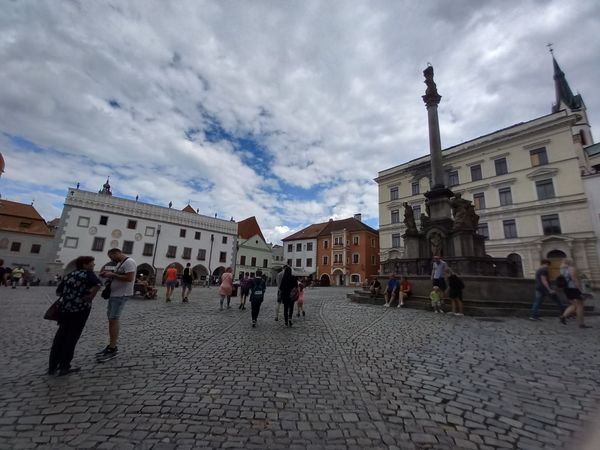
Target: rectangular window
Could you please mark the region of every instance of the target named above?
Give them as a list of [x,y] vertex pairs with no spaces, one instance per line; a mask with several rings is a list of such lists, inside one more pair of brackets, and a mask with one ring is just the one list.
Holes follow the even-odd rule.
[[133,248],[134,242],[132,241],[123,241],[123,243],[122,252],[125,254],[132,254],[133,252]]
[[420,189],[419,182],[413,182],[411,185],[411,189],[412,195],[417,195],[420,193]]
[[11,245],[10,251],[13,252],[20,252],[21,244],[20,242],[12,242]]
[[334,245],[342,245],[342,238],[340,237],[334,237]]
[[288,244],[287,249],[288,252],[293,252],[293,244]]
[[334,254],[334,263],[342,263],[343,259],[342,261],[342,254]]
[[286,264],[290,267],[292,267],[292,259],[287,259],[287,260]]
[[99,251],[99,252],[103,251],[104,248],[105,238],[101,237],[95,237],[93,241],[92,249],[90,250],[95,251]]
[[297,243],[296,246],[296,251],[298,252],[302,251],[302,245],[301,243]]
[[353,236],[353,245],[359,245],[359,236]]
[[481,165],[474,165],[470,167],[471,175],[471,180],[474,181],[478,181],[482,179],[482,174]]
[[251,260],[251,266],[254,267],[256,266],[256,261],[257,261],[256,257],[252,257]]
[[399,191],[398,187],[394,187],[390,189],[390,200],[397,200],[399,197]]
[[31,248],[30,253],[35,254],[39,254],[41,250],[41,245],[39,244],[32,244]]
[[306,261],[306,267],[312,267],[312,258],[307,258]]
[[512,196],[511,189],[512,188],[508,187],[507,188],[503,188],[499,189],[499,197],[500,205],[502,206],[511,205],[512,203]]
[[194,239],[196,240],[200,240],[201,238],[201,233],[200,231],[196,231],[195,234]]
[[143,252],[143,256],[153,256],[154,248],[154,244],[150,243],[145,243],[144,245]]
[[219,258],[219,262],[224,263],[227,261],[227,253],[225,252],[220,252]]
[[184,247],[183,249],[182,258],[187,260],[191,259],[192,248]]
[[268,266],[268,259],[263,259],[263,268],[267,268]]
[[180,229],[179,237],[184,238],[186,237],[186,229]]
[[310,242],[305,245],[307,246],[306,249],[308,251],[312,251],[313,249],[313,244],[314,243]]
[[477,229],[477,234],[484,236],[485,240],[489,239],[489,233],[488,224],[486,223],[479,223]]
[[542,226],[544,235],[552,235],[561,234],[561,229],[558,214],[547,215],[541,216]]
[[392,234],[392,248],[400,248],[401,244],[401,235],[399,234]]
[[352,263],[354,264],[358,264],[359,262],[359,254],[356,253],[352,255]]
[[295,261],[295,266],[297,267],[301,267],[301,260],[302,262],[301,258],[297,258]]
[[88,217],[79,216],[78,219],[77,226],[86,228],[89,226],[90,218]]
[[376,247],[376,240],[372,238],[371,241],[371,247],[374,248]]
[[201,261],[205,261],[206,259],[206,250],[204,249],[199,249],[198,252],[197,256],[197,260]]
[[548,179],[544,180],[536,181],[536,187],[538,198],[538,200],[542,200],[547,199],[554,198],[555,196],[552,179]]
[[241,265],[245,266],[246,264],[246,257],[245,255],[241,255],[240,258],[240,265]]
[[222,244],[227,244],[228,240],[227,236],[223,236],[222,239]]
[[131,220],[130,218],[127,223],[127,228],[129,229],[133,229],[135,230],[137,226],[137,221],[135,220]]
[[532,167],[548,164],[548,159],[547,155],[546,148],[539,148],[530,151],[530,155],[531,163]]
[[448,186],[450,187],[459,185],[459,180],[458,171],[452,171],[448,173]]
[[326,239],[323,243],[323,248],[327,249],[329,245],[328,239],[327,241]]
[[107,225],[108,223],[108,216],[102,216],[104,215],[100,216],[99,223],[101,225]]
[[518,238],[517,234],[516,223],[514,219],[509,219],[511,220],[504,220],[503,222],[503,226],[505,238],[509,239],[512,238]]
[[177,246],[173,246],[169,245],[167,250],[166,257],[171,258],[175,258],[176,256],[177,250]]
[[506,158],[499,158],[494,161],[496,174],[497,176],[506,174],[508,173],[507,162]]
[[155,235],[155,228],[153,227],[146,227],[145,230],[145,236],[152,237]]
[[486,207],[485,202],[485,198],[484,193],[476,193],[473,195],[474,203],[474,207],[476,210],[485,209]]
[[412,207],[414,216],[418,221],[420,219],[421,211],[421,207],[420,205],[416,205]]
[[328,265],[328,256],[323,256],[323,265]]
[[392,224],[396,224],[400,222],[400,219],[399,210],[392,210],[391,213],[391,222]]
[[372,255],[371,258],[371,265],[376,265],[376,259],[375,255]]
[[64,244],[64,247],[67,248],[77,248],[78,244],[78,238],[72,237],[66,237]]

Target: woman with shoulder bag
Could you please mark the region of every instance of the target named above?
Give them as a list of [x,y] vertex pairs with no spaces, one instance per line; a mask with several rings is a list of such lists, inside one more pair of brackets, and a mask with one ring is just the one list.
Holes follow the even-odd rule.
[[577,321],[580,328],[592,328],[584,323],[584,312],[583,295],[582,295],[580,282],[578,278],[576,270],[571,259],[565,258],[560,268],[560,274],[566,281],[566,287],[564,287],[564,293],[566,297],[571,303],[566,309],[560,317],[561,323],[566,324],[566,318],[575,312]]
[[92,301],[102,284],[94,272],[94,258],[90,256],[79,256],[75,262],[77,268],[63,279],[61,289],[62,300],[60,304],[60,317],[58,321],[59,326],[50,352],[48,374],[53,376],[59,369],[59,375],[65,375],[73,372],[77,372],[81,369],[71,367],[74,351],[90,313]]

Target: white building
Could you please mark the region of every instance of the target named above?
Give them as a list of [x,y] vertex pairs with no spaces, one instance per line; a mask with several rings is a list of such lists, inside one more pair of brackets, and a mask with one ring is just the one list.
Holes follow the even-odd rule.
[[72,269],[74,259],[82,255],[91,255],[96,257],[98,268],[107,261],[106,251],[114,247],[121,248],[124,253],[131,256],[138,263],[138,272],[152,276],[156,273],[157,280],[161,280],[164,269],[173,264],[180,272],[189,261],[197,280],[205,280],[208,274],[219,275],[225,268],[234,266],[237,241],[237,224],[231,221],[200,215],[188,205],[181,211],[112,196],[108,182],[100,193],[88,192],[73,188],[69,189],[60,221],[60,227],[56,237],[56,265],[66,272]]
[[301,276],[309,276],[316,273],[317,259],[317,239],[319,235],[328,224],[328,221],[323,223],[313,224],[283,239],[283,258],[285,263],[293,269],[294,274]]
[[[447,185],[452,191],[473,202],[480,218],[478,233],[486,237],[486,252],[493,257],[508,257],[521,265],[524,277],[532,277],[542,257],[553,260],[551,276],[555,275],[560,262],[566,257],[571,257],[582,274],[596,283],[600,283],[600,267],[597,249],[598,224],[593,225],[590,210],[599,207],[588,199],[582,175],[594,173],[594,169],[585,151],[593,142],[584,102],[580,95],[573,95],[558,64],[553,59],[556,96],[556,103],[551,114],[505,128],[444,150],[443,159]],[[406,201],[413,209],[415,218],[426,212],[424,193],[429,190],[431,177],[429,155],[380,172],[377,180],[379,187],[380,256],[382,261],[403,256],[403,206]],[[596,183],[595,179],[590,178],[589,185]]]
[[272,254],[271,247],[267,244],[260,228],[254,216],[238,222],[238,237],[237,262],[235,272],[235,280],[239,279],[241,273],[249,273],[253,278],[257,270],[260,270],[266,275],[268,279],[272,277],[271,269],[272,263]]

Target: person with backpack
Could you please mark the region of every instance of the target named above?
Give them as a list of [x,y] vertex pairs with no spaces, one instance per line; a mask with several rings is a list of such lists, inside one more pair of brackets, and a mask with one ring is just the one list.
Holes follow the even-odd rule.
[[535,274],[535,294],[534,301],[530,315],[529,320],[536,321],[542,320],[539,317],[539,309],[545,297],[549,296],[552,300],[556,302],[560,309],[562,318],[562,313],[564,313],[565,307],[562,303],[554,290],[550,286],[548,269],[551,263],[548,259],[542,259],[540,265]]
[[191,293],[193,280],[193,274],[190,263],[187,263],[185,269],[183,270],[181,282],[182,284],[182,303],[188,303],[189,301],[188,297]]
[[284,270],[284,274],[282,278],[280,287],[281,295],[281,300],[284,306],[284,314],[285,326],[292,327],[292,322],[294,303],[298,297],[298,285],[297,278],[292,275],[292,269],[287,265]]
[[560,318],[561,323],[566,324],[566,318],[575,312],[579,328],[592,328],[584,323],[584,311],[583,296],[581,290],[581,285],[575,268],[574,268],[572,259],[565,258],[560,268],[560,275],[557,277],[556,282],[557,287],[562,288],[564,291],[566,297],[571,303],[566,309],[562,311]]
[[266,284],[265,280],[262,275],[262,271],[258,270],[257,271],[254,279],[250,280],[250,294],[249,296],[251,305],[251,309],[252,327],[256,327],[257,321],[259,314],[261,305],[264,299],[264,295],[266,291]]
[[[244,310],[246,309],[245,305],[249,295],[254,279],[251,279],[248,272],[242,272],[240,278],[240,304],[239,309]],[[257,271],[256,277],[259,276]]]

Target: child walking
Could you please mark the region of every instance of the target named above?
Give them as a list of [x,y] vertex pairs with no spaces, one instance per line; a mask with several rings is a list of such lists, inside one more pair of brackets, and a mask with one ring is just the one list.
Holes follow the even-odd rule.
[[297,308],[297,316],[298,318],[302,314],[303,317],[305,317],[304,304],[304,284],[302,283],[298,283],[298,291],[299,293],[298,298],[296,302]]
[[442,292],[439,286],[433,286],[433,288],[430,294],[431,304],[432,307],[435,313],[444,313],[444,312],[442,308]]

